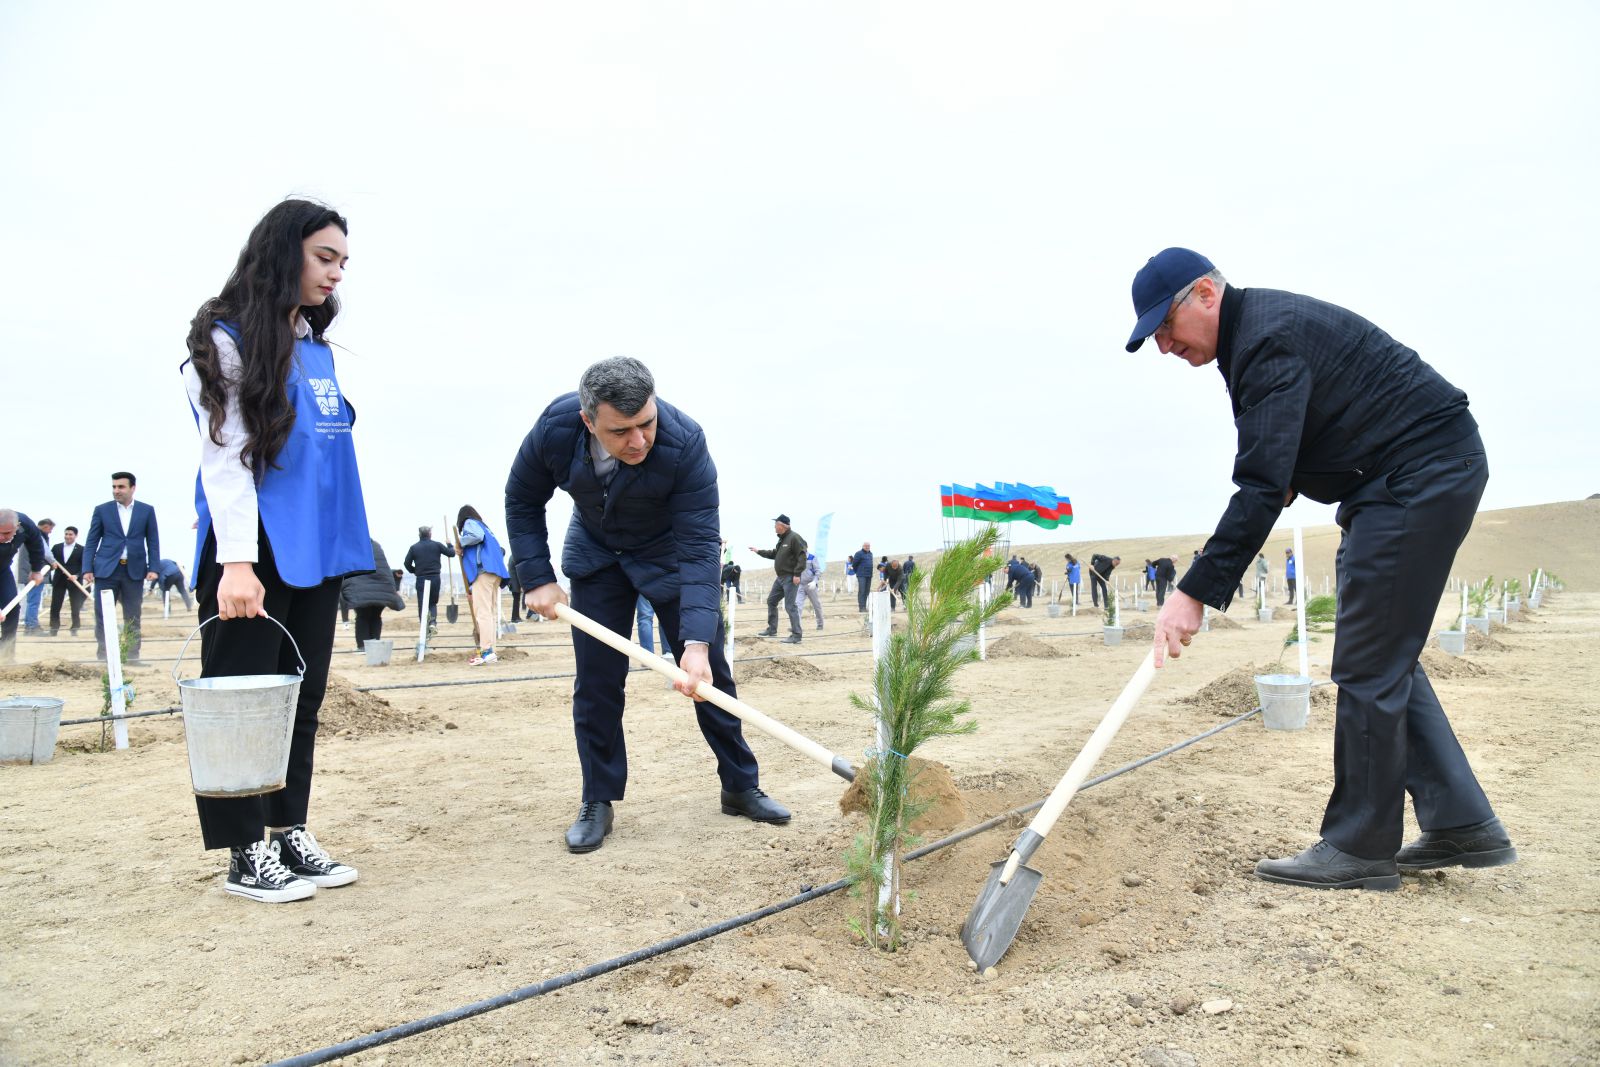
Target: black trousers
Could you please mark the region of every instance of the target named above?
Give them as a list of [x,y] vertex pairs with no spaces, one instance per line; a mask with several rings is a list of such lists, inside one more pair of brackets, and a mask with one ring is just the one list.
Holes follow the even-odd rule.
[[[291,633],[306,664],[296,709],[285,788],[269,794],[234,798],[195,797],[205,849],[242,846],[262,839],[266,827],[286,827],[307,822],[319,709],[324,697],[335,631],[340,580],[332,579],[310,588],[289,587],[280,577],[264,530],[260,535],[260,559],[254,569],[265,590],[264,609]],[[201,677],[267,674],[296,674],[300,669],[294,646],[281,628],[264,618],[215,621],[202,629]],[[201,620],[215,617],[222,569],[216,562],[215,534],[208,534],[201,559],[197,596]]]
[[80,614],[85,596],[59,573],[52,589],[49,622],[49,631],[54,636],[59,630],[63,598],[70,599],[70,628],[75,633],[80,627]]
[[133,634],[127,654],[128,659],[139,659],[142,645],[140,635],[143,595],[145,591],[143,575],[132,575],[125,564],[119,564],[113,575],[103,578],[96,576],[90,590],[94,600],[95,633],[98,659],[106,659],[104,623],[100,609],[100,591],[107,589],[112,590],[126,628]]
[[1286,578],[1287,590],[1287,598],[1286,603],[1291,605],[1295,603],[1297,591],[1297,580],[1294,576]]
[[[18,624],[24,613],[24,605],[20,604],[0,621],[0,644],[10,645],[14,641]],[[19,589],[16,584],[11,565],[0,567],[0,606],[7,604],[18,594]],[[15,655],[13,650],[7,655]]]
[[183,578],[171,578],[163,577],[158,580],[160,590],[164,596],[169,590],[176,589],[184,602],[185,610],[192,610],[192,605],[189,593]]
[[[582,799],[584,803],[623,800],[628,776],[623,718],[629,661],[626,656],[575,628],[573,638],[577,675],[574,688],[573,720],[582,777]],[[739,793],[758,786],[759,764],[742,736],[740,720],[707,701],[694,704],[700,732],[715,756],[722,788]],[[618,564],[590,576],[572,580],[571,607],[626,638],[632,632],[639,593]],[[659,629],[674,657],[682,661],[678,601],[651,601]],[[708,649],[714,687],[734,697],[738,694],[723,650],[725,634],[720,622]]]
[[1109,592],[1106,581],[1096,572],[1092,571],[1090,580],[1092,597],[1094,606],[1100,606],[1102,596],[1106,597],[1109,604]]
[[384,609],[382,605],[354,607],[355,620],[354,629],[356,647],[361,650],[368,639],[381,639]]
[[802,630],[797,600],[800,586],[790,577],[776,577],[767,599],[768,613],[767,629],[776,633],[778,622],[778,605],[782,603],[789,619],[792,635],[797,637],[802,635]]
[[422,574],[414,575],[415,579],[417,594],[420,598],[423,583],[427,581],[430,585],[428,601],[428,625],[437,625],[437,608],[442,584],[440,573],[426,575]]
[[858,603],[858,611],[864,614],[867,610],[867,604],[872,584],[866,576],[856,575]]
[[1422,830],[1455,828],[1486,820],[1494,814],[1419,662],[1456,553],[1469,529],[1489,474],[1481,441],[1476,435],[1447,454],[1415,460],[1371,481],[1342,503],[1335,518],[1343,532],[1337,559],[1339,593],[1338,634],[1330,673],[1339,687],[1334,746],[1334,785],[1322,825],[1322,836],[1339,849],[1370,860],[1392,857],[1402,844],[1404,797],[1411,794],[1418,824]]
[[1156,603],[1158,607],[1164,605],[1165,595],[1172,584],[1166,579],[1158,576],[1155,581]]

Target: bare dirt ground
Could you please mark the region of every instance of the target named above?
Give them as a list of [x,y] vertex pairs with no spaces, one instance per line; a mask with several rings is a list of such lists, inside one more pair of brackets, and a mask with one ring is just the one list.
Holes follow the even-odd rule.
[[[1254,720],[1080,795],[1034,860],[1046,877],[1014,945],[989,981],[971,972],[957,932],[986,875],[1021,827],[994,830],[907,866],[904,951],[877,955],[854,941],[845,922],[862,905],[840,893],[618,972],[354,1057],[362,1063],[971,1064],[1600,1063],[1599,898],[1593,877],[1600,708],[1600,580],[1600,501],[1481,515],[1460,570],[1515,573],[1548,563],[1570,587],[1457,661],[1430,649],[1426,662],[1473,763],[1523,855],[1517,866],[1406,878],[1400,893],[1317,893],[1259,882],[1252,864],[1313,842],[1330,778],[1332,702],[1320,696],[1306,731],[1269,734]],[[634,674],[629,681],[631,788],[604,849],[570,856],[560,842],[578,801],[568,679],[330,694],[311,823],[326,846],[361,869],[360,882],[294,905],[256,906],[221,892],[222,858],[199,847],[180,721],[169,716],[130,722],[131,750],[100,752],[98,727],[67,727],[51,764],[0,767],[0,1063],[252,1063],[288,1056],[500,994],[753,910],[837,878],[860,816],[840,812],[842,782],[775,742],[751,734],[767,789],[796,812],[786,828],[721,816],[713,765],[685,704],[656,675]],[[1105,648],[1094,617],[1046,619],[1042,599],[995,633],[1021,652],[972,665],[960,676],[981,728],[918,753],[948,766],[966,825],[1044,797],[1146,651],[1139,641]],[[1248,669],[1275,661],[1287,624],[1259,624],[1245,603],[1159,676],[1101,764],[1108,770],[1249,709]],[[853,651],[771,668],[753,660],[780,647],[741,642],[741,696],[852,759],[868,745],[872,726],[846,699],[864,688],[871,659],[849,598],[798,652]],[[502,641],[527,657],[472,669],[458,648],[408,664],[415,623],[398,626],[395,664],[370,668],[352,651],[335,656],[335,672],[352,687],[570,672],[567,628],[539,622]],[[98,678],[40,662],[88,659],[93,644],[38,639],[19,645],[19,667],[0,670],[0,692],[64,696],[69,719],[99,711]],[[169,663],[186,618],[163,623],[153,600],[135,711],[175,703]],[[1313,674],[1325,678],[1333,634],[1310,646]],[[456,623],[439,642],[466,645],[466,625]],[[738,617],[743,634],[761,624],[750,604]]]

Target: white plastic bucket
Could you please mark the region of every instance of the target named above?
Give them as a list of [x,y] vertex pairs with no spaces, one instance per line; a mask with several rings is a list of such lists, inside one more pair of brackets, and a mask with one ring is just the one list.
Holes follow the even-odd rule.
[[1466,632],[1462,630],[1448,630],[1438,632],[1437,636],[1439,648],[1449,654],[1455,656],[1463,655],[1465,651]]
[[1120,626],[1103,626],[1103,634],[1105,646],[1119,646],[1124,632],[1124,628]]
[[388,665],[391,661],[394,644],[393,640],[369,639],[364,643],[365,661],[367,666],[381,666]]
[[58,736],[64,700],[50,697],[18,696],[0,700],[0,764],[42,764],[51,761]]
[[193,790],[197,795],[217,797],[249,796],[276,791],[285,786],[298,695],[306,665],[295,641],[279,621],[272,619],[289,637],[300,663],[299,675],[258,675],[181,679],[176,676],[189,643],[204,625],[217,619],[216,615],[200,624],[186,641],[172,672],[180,692]]
[[1300,675],[1276,674],[1253,677],[1263,713],[1263,723],[1267,729],[1292,731],[1304,728],[1308,722],[1311,679]]
[[1057,603],[1051,603],[1046,605],[1047,615],[1050,618],[1059,618],[1062,613],[1062,606]]
[[1265,623],[1269,623],[1274,621],[1274,610],[1270,608],[1258,609],[1258,621]]
[[1488,635],[1490,631],[1490,619],[1486,616],[1479,616],[1475,617],[1467,617],[1465,621],[1469,627],[1476,630],[1481,634]]

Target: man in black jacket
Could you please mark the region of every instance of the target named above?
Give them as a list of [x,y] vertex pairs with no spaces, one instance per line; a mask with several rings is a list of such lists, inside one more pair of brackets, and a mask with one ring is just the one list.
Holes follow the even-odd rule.
[[861,549],[849,558],[855,575],[858,600],[858,614],[865,614],[867,610],[867,599],[876,583],[873,556],[869,542],[863,542]]
[[[1292,858],[1259,862],[1255,873],[1266,880],[1316,888],[1397,889],[1400,872],[1455,865],[1481,867],[1513,862],[1517,854],[1478,783],[1419,662],[1456,551],[1469,529],[1487,479],[1486,455],[1465,395],[1389,334],[1346,309],[1289,292],[1230,287],[1207,259],[1187,249],[1169,248],[1152,258],[1133,280],[1133,300],[1138,322],[1126,347],[1132,352],[1152,335],[1160,349],[1198,368],[1216,361],[1229,393],[1239,440],[1233,479],[1237,488],[1211,538],[1159,615],[1155,627],[1155,662],[1179,654],[1201,625],[1202,603],[1223,609],[1279,516],[1298,494],[1340,506],[1336,519],[1343,532],[1337,563],[1339,604],[1332,674],[1338,688],[1333,787],[1317,844]],[[1411,793],[1422,837],[1402,847],[1404,797]]]
[[[76,638],[80,624],[80,613],[86,595],[64,575],[58,572],[52,577],[49,635],[56,636],[60,628],[61,611],[63,599],[68,599],[70,603],[70,635]],[[65,528],[63,543],[51,547],[50,552],[55,559],[73,579],[79,579],[83,568],[83,546],[77,544],[78,529],[73,525]]]
[[1102,594],[1106,597],[1106,603],[1110,604],[1108,582],[1111,572],[1120,564],[1120,557],[1108,557],[1102,554],[1094,554],[1090,561],[1092,599],[1096,607],[1100,606]]
[[421,597],[424,582],[429,583],[428,596],[428,637],[436,634],[437,611],[441,582],[441,557],[456,557],[455,546],[436,541],[431,538],[431,527],[423,526],[418,529],[419,541],[410,547],[404,560],[404,568],[415,575],[417,594]]
[[1175,562],[1169,557],[1163,556],[1153,561],[1154,573],[1154,579],[1157,607],[1164,605],[1166,594],[1171,589],[1176,576]]
[[778,604],[782,603],[789,619],[791,632],[781,643],[794,644],[802,643],[802,634],[797,598],[806,563],[807,543],[800,535],[792,530],[787,514],[781,514],[774,519],[774,529],[778,539],[773,550],[764,550],[750,546],[751,551],[774,562],[775,580],[767,601],[769,614],[767,628],[757,633],[764,637],[776,637],[778,622]]

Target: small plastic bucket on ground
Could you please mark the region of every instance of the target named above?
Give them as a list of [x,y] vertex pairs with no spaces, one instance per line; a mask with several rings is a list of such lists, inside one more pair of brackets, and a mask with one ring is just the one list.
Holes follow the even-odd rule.
[[1505,612],[1499,609],[1490,609],[1486,611],[1486,616],[1490,623],[1504,623],[1505,619]]
[[1103,635],[1105,645],[1110,646],[1120,645],[1124,631],[1124,627],[1118,626],[1103,626]]
[[957,638],[952,644],[951,650],[954,655],[963,655],[976,651],[977,640],[976,635],[965,635]]
[[394,645],[393,640],[377,639],[369,639],[364,643],[365,661],[367,666],[384,666],[390,664]]
[[0,764],[44,764],[52,759],[59,730],[64,700],[48,697],[15,696],[0,701]]
[[1274,621],[1274,610],[1271,608],[1258,609],[1258,621],[1265,623],[1269,623]]
[[1257,676],[1254,679],[1263,713],[1263,723],[1268,730],[1302,730],[1308,723],[1311,679],[1300,675],[1277,674]]
[[1437,636],[1438,644],[1441,650],[1453,656],[1463,655],[1465,651],[1466,634],[1465,630],[1448,630],[1438,632]]
[[1059,618],[1062,613],[1062,606],[1057,603],[1051,603],[1046,605],[1047,616],[1050,618]]
[[178,672],[189,643],[205,624],[218,620],[216,616],[206,620],[190,634],[171,673],[180,691],[193,791],[201,796],[228,797],[259,795],[284,788],[298,697],[306,665],[295,641],[279,621],[272,619],[289,637],[301,666],[299,675],[258,675],[179,679]]
[[1486,616],[1480,616],[1476,617],[1467,617],[1465,621],[1469,627],[1476,630],[1481,634],[1488,635],[1490,631],[1490,619]]

